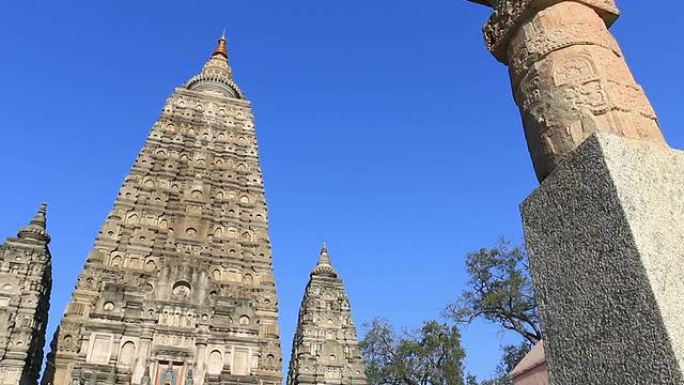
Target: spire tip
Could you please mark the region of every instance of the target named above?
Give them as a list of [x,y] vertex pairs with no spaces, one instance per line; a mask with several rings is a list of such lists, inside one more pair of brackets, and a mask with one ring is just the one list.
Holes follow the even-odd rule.
[[225,34],[225,28],[221,36],[218,40],[217,45],[212,55],[212,57],[221,56],[225,58],[226,59],[228,58],[227,47],[226,39]]
[[320,253],[319,258],[315,267],[313,271],[312,270],[312,275],[324,275],[332,277],[337,277],[337,274],[334,269],[329,255],[328,254],[327,243],[323,242]]
[[40,206],[36,213],[28,225],[20,230],[18,234],[18,238],[31,238],[44,241],[49,244],[50,238],[46,231],[46,227],[47,221],[46,217],[47,209],[47,205],[44,201]]

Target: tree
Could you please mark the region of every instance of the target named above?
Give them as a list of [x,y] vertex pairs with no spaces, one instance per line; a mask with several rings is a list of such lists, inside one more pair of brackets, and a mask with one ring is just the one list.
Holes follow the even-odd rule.
[[518,345],[508,345],[503,348],[503,354],[502,361],[499,367],[499,371],[505,374],[510,373],[517,365],[527,354],[532,349],[532,345],[525,341]]
[[463,361],[465,353],[461,345],[461,336],[457,327],[433,321],[427,321],[415,332],[398,335],[394,329],[386,320],[377,319],[366,325],[368,330],[360,345],[366,369],[366,373],[370,385],[465,385],[463,369]]
[[459,323],[469,323],[478,317],[497,324],[503,328],[517,333],[530,345],[537,343],[543,336],[536,302],[529,273],[529,259],[523,247],[519,246],[511,247],[510,243],[500,239],[496,246],[490,249],[484,248],[476,252],[468,253],[466,259],[469,289],[464,291],[459,299],[447,307],[447,314]]

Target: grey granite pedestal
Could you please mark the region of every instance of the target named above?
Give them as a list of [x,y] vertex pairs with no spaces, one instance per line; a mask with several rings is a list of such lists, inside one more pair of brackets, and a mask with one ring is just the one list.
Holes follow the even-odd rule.
[[631,140],[606,134],[594,135],[588,139],[541,184],[521,206],[534,283],[546,338],[546,350],[552,385],[577,385],[684,384],[684,152],[673,150],[661,144]]

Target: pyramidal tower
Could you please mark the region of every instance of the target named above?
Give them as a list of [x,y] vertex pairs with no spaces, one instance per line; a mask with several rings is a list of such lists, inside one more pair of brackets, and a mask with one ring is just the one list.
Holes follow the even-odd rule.
[[0,384],[9,385],[37,385],[42,362],[51,287],[51,256],[48,247],[50,238],[46,231],[46,205],[43,204],[29,225],[20,230],[17,236],[9,238],[0,247]]
[[367,384],[357,338],[356,329],[353,322],[349,300],[347,296],[342,282],[332,265],[327,248],[324,243],[317,264],[311,273],[300,309],[297,328],[295,333],[287,381],[287,385],[315,385],[326,384],[363,385]]
[[58,330],[53,339],[43,384],[65,385],[96,384],[174,385],[235,384],[280,385],[281,381],[281,359],[278,323],[278,303],[272,269],[271,245],[267,231],[267,212],[251,105],[234,81],[229,63],[226,39],[224,35],[200,73],[175,90],[169,98],[125,181],[88,257]]

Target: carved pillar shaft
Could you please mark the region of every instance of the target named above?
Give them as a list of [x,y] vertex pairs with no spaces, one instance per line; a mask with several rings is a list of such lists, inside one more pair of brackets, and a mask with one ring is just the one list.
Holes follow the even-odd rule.
[[607,28],[619,15],[613,0],[551,1],[545,0],[501,0],[495,5],[496,11],[484,29],[489,50],[501,61],[508,65],[515,100],[520,109],[529,149],[538,178],[542,180],[571,152],[593,132],[606,132],[634,139],[644,139],[665,143],[654,111],[644,91],[635,81],[616,40]]
[[196,353],[194,371],[194,384],[202,385],[204,382],[206,362],[207,350],[207,345],[205,339],[196,344]]
[[151,334],[152,334],[151,330],[145,330],[145,332],[140,340],[140,346],[135,368],[133,374],[132,380],[132,384],[142,384],[142,379],[149,365],[148,359],[149,355],[150,346],[152,341]]

